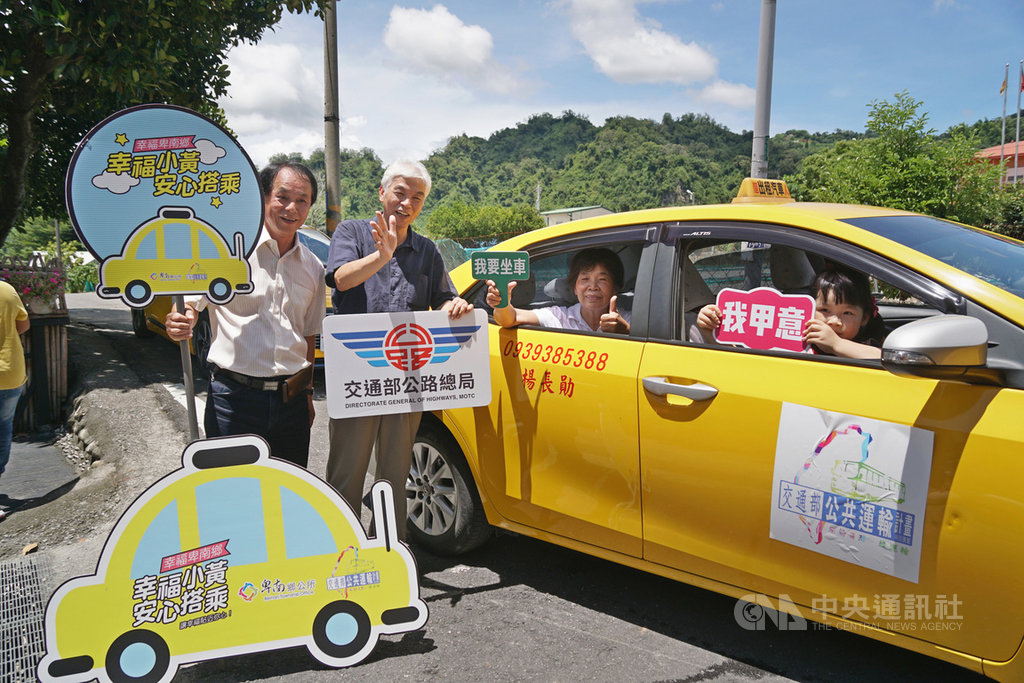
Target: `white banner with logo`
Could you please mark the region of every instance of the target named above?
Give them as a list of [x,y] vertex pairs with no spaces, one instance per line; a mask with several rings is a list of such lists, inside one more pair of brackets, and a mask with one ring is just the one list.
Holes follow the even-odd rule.
[[475,310],[454,321],[444,311],[384,313],[328,316],[324,321],[321,345],[324,354],[328,412],[331,418],[340,418],[489,405],[491,396],[487,315],[483,310]]
[[853,564],[916,583],[918,579],[933,447],[933,432],[924,429],[783,402],[779,428],[773,480],[770,537]]

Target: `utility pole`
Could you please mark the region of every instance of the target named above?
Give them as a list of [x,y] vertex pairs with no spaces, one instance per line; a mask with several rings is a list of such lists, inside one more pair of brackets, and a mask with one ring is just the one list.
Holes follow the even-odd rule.
[[325,187],[326,214],[325,218],[327,235],[331,235],[341,219],[340,206],[340,131],[338,77],[337,21],[336,0],[326,0],[324,7],[324,110],[325,132],[325,170],[326,174]]
[[751,178],[767,178],[766,141],[769,133],[773,64],[776,0],[762,0],[755,105],[755,113],[751,162]]

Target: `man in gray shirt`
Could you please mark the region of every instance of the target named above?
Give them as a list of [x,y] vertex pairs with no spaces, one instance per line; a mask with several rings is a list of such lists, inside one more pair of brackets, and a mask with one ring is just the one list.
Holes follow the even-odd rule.
[[[431,187],[431,178],[421,162],[399,160],[390,165],[384,174],[379,191],[382,207],[374,220],[357,220],[341,222],[333,233],[326,273],[326,284],[335,289],[332,298],[335,314],[445,310],[453,320],[471,311],[473,306],[458,296],[444,266],[441,255],[432,241],[414,231],[411,226],[421,209]],[[359,515],[363,493],[363,486],[372,450],[377,447],[377,479],[389,480],[394,490],[399,535],[404,541],[406,528],[406,506],[405,485],[409,470],[413,443],[422,413],[412,412],[330,420],[327,478]]]

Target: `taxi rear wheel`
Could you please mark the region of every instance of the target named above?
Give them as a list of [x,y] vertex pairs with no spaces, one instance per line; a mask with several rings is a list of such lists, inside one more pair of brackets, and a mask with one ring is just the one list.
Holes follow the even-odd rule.
[[219,304],[223,304],[229,302],[233,297],[233,291],[229,282],[223,278],[215,278],[211,283],[208,289],[207,297],[212,303]]
[[146,306],[152,301],[153,297],[152,291],[149,285],[143,280],[132,280],[124,289],[123,293],[126,300],[131,304],[135,306]]
[[314,620],[312,632],[314,642],[319,651],[333,659],[347,659],[357,655],[367,646],[371,635],[371,624],[366,611],[358,604],[344,599],[329,604],[322,608]]
[[414,443],[410,471],[406,486],[408,517],[408,533],[410,540],[432,552],[445,555],[464,553],[481,545],[491,537],[492,530],[488,523],[469,467],[459,447],[451,436],[435,422],[424,418]]
[[158,681],[163,678],[168,669],[170,660],[168,647],[160,636],[151,631],[140,629],[124,633],[113,642],[108,650],[105,661],[105,669],[108,676],[114,683],[119,683],[133,681],[139,683]]

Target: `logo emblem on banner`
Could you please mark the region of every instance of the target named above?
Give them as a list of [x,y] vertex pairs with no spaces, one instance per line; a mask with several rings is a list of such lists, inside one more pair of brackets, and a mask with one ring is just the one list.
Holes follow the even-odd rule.
[[457,320],[450,319],[445,311],[401,312],[330,316],[324,320],[322,339],[325,362],[328,414],[335,418],[440,410],[487,405],[491,399],[487,317],[483,310],[475,310]]
[[410,322],[400,324],[389,330],[372,330],[361,332],[335,332],[331,336],[341,341],[345,348],[354,351],[357,356],[363,359],[373,368],[391,366],[400,371],[418,370],[430,363],[443,363],[472,339],[474,334],[480,329],[481,325],[427,328],[416,323]]

